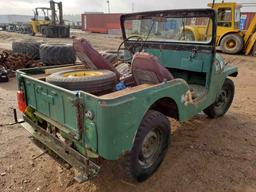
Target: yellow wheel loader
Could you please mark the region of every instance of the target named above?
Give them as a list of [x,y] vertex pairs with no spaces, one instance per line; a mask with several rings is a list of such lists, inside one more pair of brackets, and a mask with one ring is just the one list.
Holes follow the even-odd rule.
[[[224,2],[220,3],[211,3],[207,5],[217,11],[217,25],[216,44],[222,52],[230,54],[236,54],[240,52],[244,52],[246,56],[250,54],[256,55],[256,14],[254,17],[248,29],[249,30],[240,30],[240,10],[243,5],[232,2]],[[208,31],[212,30],[207,27],[203,26],[199,24],[194,26],[185,26],[183,32],[188,39],[189,40],[194,40],[198,41],[203,40],[208,37]]]

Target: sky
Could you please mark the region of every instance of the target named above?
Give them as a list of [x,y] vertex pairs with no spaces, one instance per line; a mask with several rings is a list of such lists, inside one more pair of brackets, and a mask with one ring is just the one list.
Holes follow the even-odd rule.
[[[195,8],[202,8],[207,7],[207,3],[211,1],[208,0],[110,0],[110,8],[111,12],[120,13],[125,13],[135,11],[135,12],[152,10],[169,9]],[[49,7],[49,0],[0,0],[0,14],[13,14],[32,15],[32,10],[36,7],[44,6],[45,7]],[[62,0],[64,9],[64,14],[80,14],[84,12],[108,12],[107,0]],[[256,12],[256,4],[252,7],[243,8],[242,11],[251,11]],[[256,1],[254,0],[237,0],[238,3],[252,3],[256,3]],[[216,2],[220,1],[222,0],[216,0]],[[228,2],[227,0],[224,2]]]

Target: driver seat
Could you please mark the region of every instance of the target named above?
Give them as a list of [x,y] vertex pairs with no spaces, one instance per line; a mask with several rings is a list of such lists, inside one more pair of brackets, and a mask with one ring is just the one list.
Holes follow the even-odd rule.
[[139,52],[134,55],[132,62],[132,73],[134,78],[137,85],[144,84],[156,84],[165,81],[173,80],[174,78],[172,74],[170,73],[168,69],[167,69],[159,63],[159,59],[155,56],[147,53],[141,52],[139,54]]
[[78,58],[85,64],[87,68],[92,69],[102,69],[109,70],[115,73],[118,79],[120,78],[120,75],[116,69],[112,66],[110,62],[105,59],[100,53],[91,46],[90,42],[83,38],[73,38],[73,47]]

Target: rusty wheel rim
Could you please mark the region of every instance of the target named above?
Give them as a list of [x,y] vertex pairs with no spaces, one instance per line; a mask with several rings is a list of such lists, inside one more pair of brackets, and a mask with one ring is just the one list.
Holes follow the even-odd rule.
[[226,46],[228,49],[232,49],[236,47],[236,41],[232,39],[231,39],[226,42]]
[[159,154],[160,154],[161,144],[161,134],[159,130],[160,129],[155,128],[155,129],[150,131],[145,137],[143,141],[142,146],[139,157],[139,162],[143,167],[147,168],[153,165],[154,163],[157,159]]

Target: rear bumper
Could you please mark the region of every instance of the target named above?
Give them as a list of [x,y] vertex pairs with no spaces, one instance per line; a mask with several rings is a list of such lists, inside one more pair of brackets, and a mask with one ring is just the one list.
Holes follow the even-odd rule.
[[25,122],[21,124],[34,138],[44,145],[44,146],[52,151],[62,159],[75,168],[80,171],[81,175],[80,175],[74,178],[79,182],[83,182],[97,175],[100,169],[100,167],[86,157],[82,155],[78,152],[54,136],[43,129],[28,118],[25,115],[24,118]]

